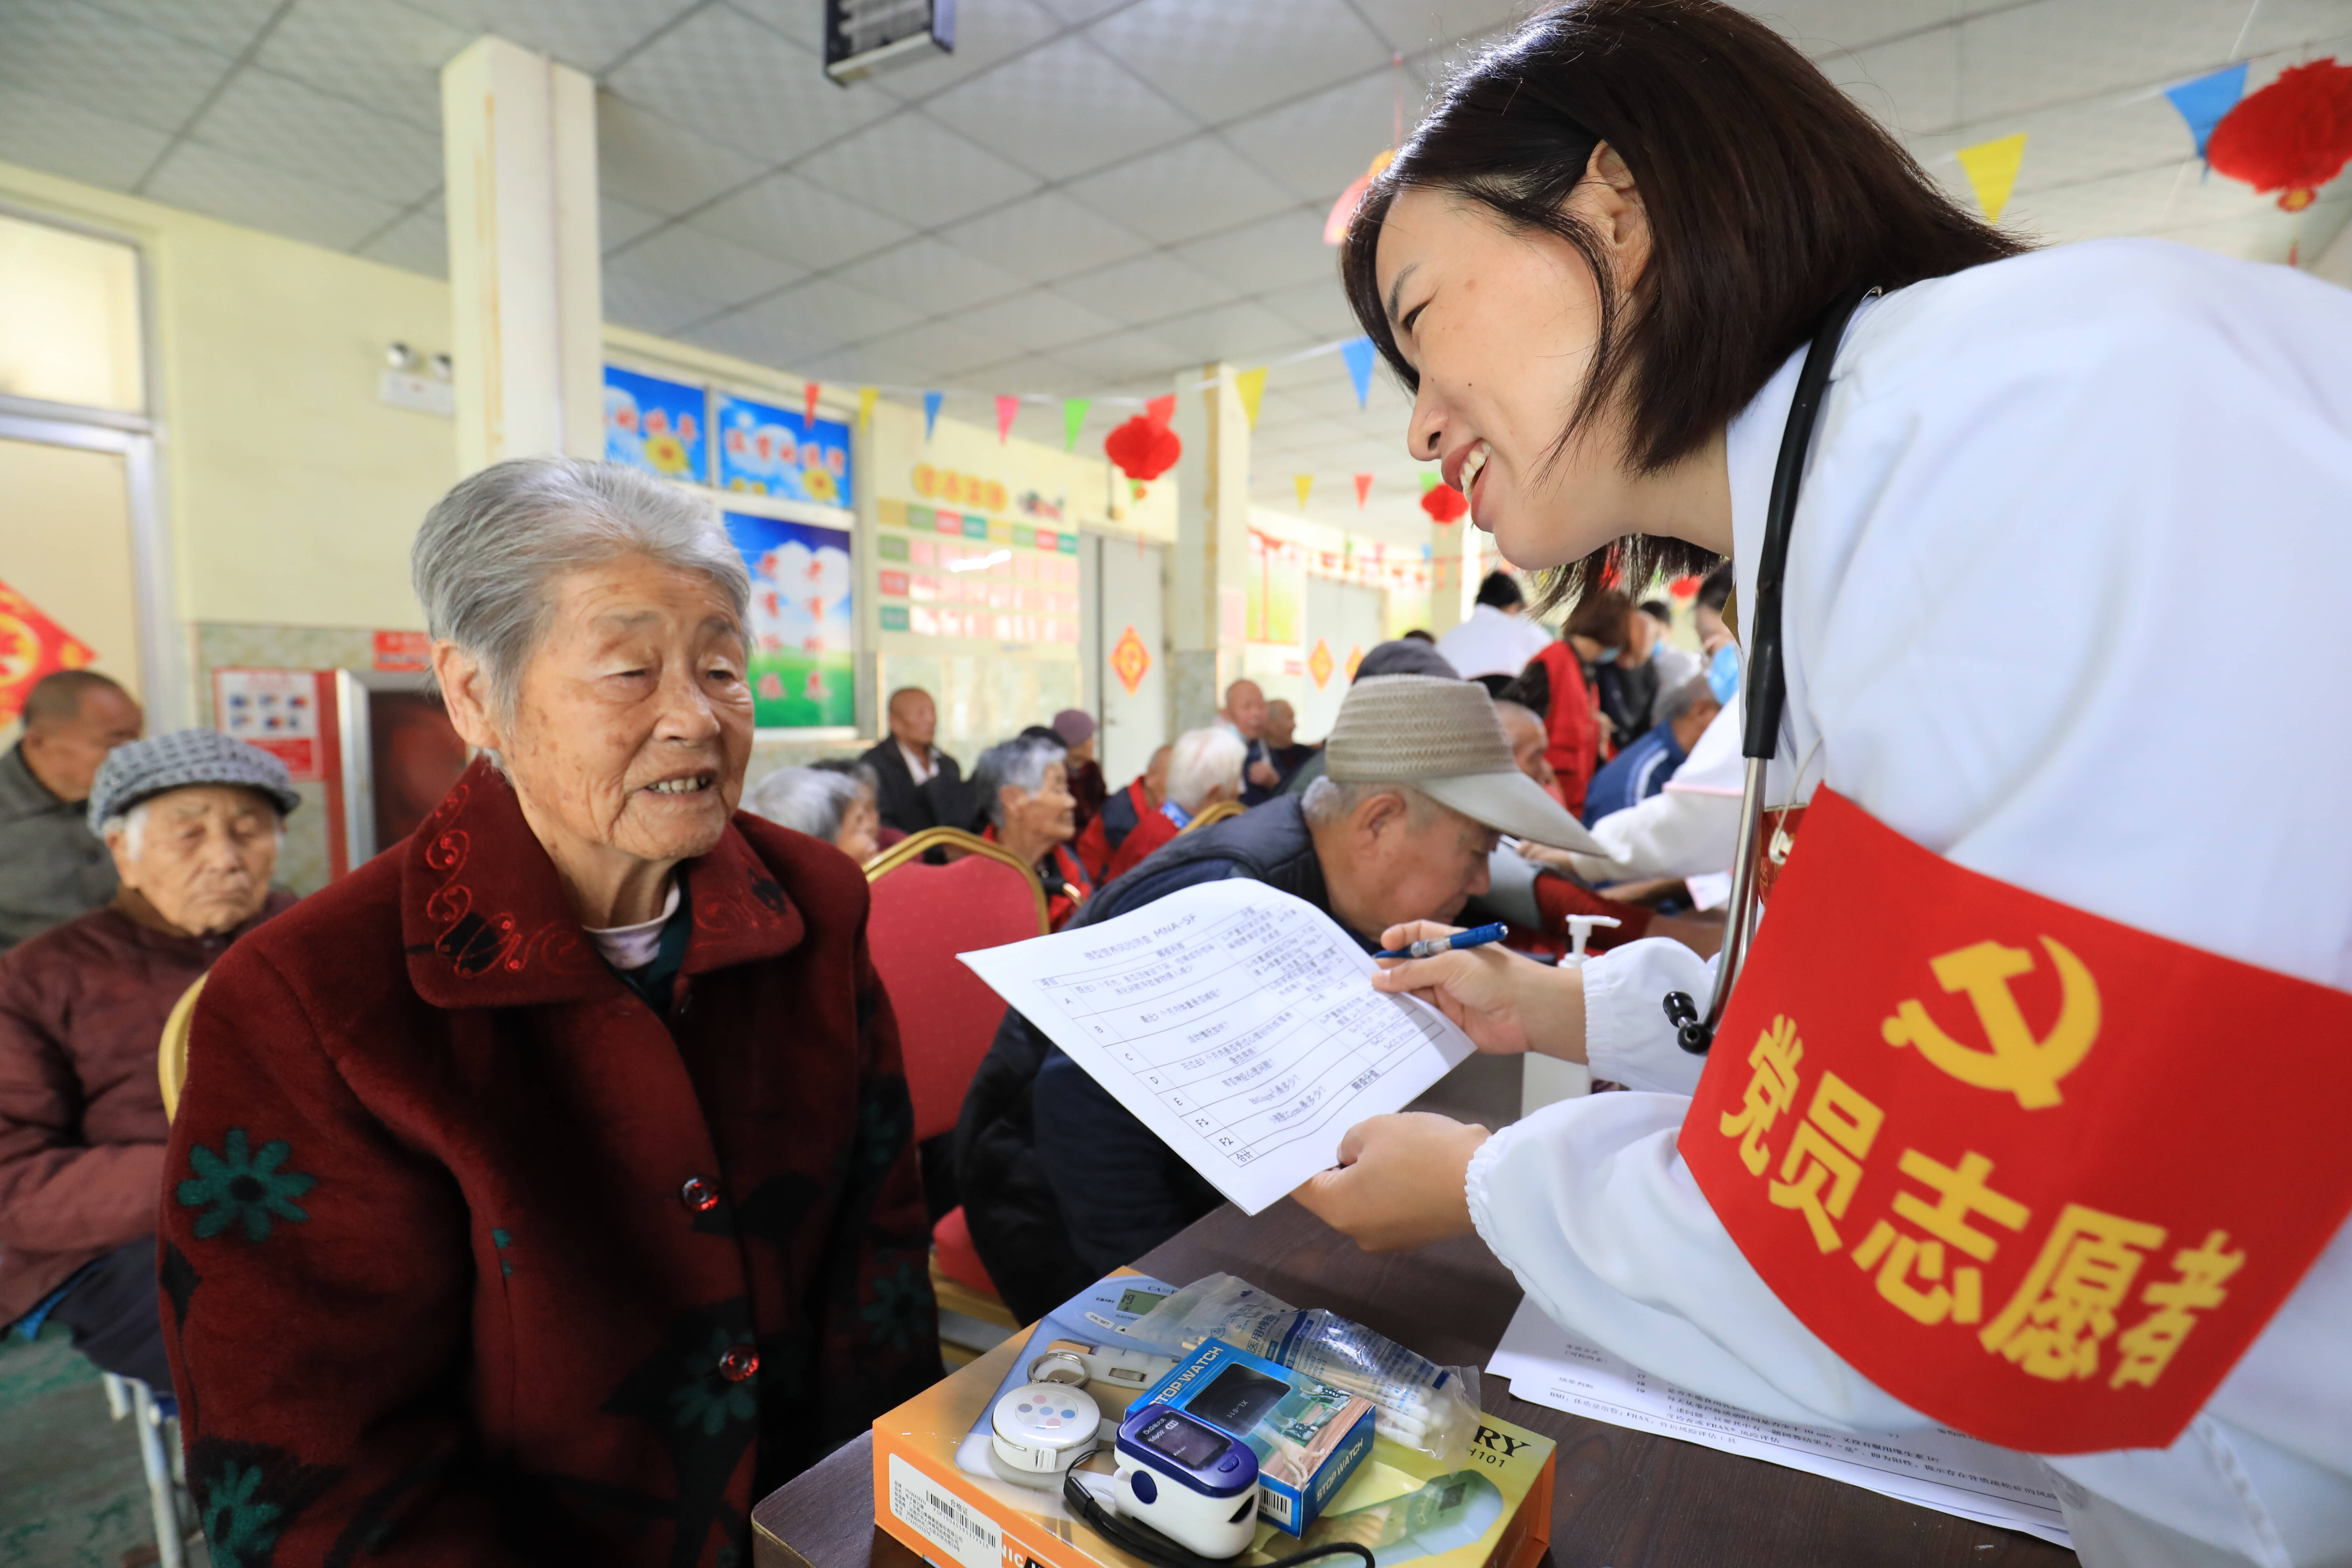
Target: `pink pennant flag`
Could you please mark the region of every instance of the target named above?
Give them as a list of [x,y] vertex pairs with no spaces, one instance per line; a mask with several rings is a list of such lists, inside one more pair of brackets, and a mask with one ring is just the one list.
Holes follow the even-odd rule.
[[821,383],[812,381],[805,384],[804,394],[806,423],[813,427],[815,418],[820,397]]
[[998,395],[995,398],[996,421],[1000,437],[1000,444],[1004,444],[1009,439],[1009,433],[1018,411],[1019,400],[1017,396],[1009,395]]
[[1148,400],[1145,406],[1147,417],[1153,423],[1166,426],[1171,420],[1175,410],[1176,397],[1171,394]]
[[1352,476],[1360,510],[1363,509],[1366,504],[1374,476],[1370,473],[1358,473]]

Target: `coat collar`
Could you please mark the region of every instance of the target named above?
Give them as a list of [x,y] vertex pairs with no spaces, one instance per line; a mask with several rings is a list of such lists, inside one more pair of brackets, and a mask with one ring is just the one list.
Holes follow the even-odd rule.
[[[478,759],[407,842],[400,878],[403,939],[410,979],[423,1000],[444,1008],[547,1005],[622,994],[623,984],[600,958],[571,909],[553,864],[528,825],[510,784],[485,761]],[[698,973],[779,955],[798,945],[806,929],[797,910],[742,834],[730,825],[711,852],[688,863],[693,926],[682,973]]]

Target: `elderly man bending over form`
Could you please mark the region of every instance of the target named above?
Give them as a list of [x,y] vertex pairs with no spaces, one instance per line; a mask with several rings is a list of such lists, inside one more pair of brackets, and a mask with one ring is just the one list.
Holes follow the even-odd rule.
[[292,894],[271,891],[283,816],[299,802],[278,759],[210,730],[189,730],[121,746],[108,754],[89,792],[89,826],[110,849],[120,882],[110,902],[9,951],[0,961],[0,1325],[54,1317],[72,1329],[76,1346],[100,1368],[171,1392],[158,1316],[154,1237],[169,1129],[160,1094],[157,1046],[167,1016],[184,994],[238,938],[292,902]]
[[501,462],[460,482],[427,514],[412,552],[438,683],[458,732],[485,752],[415,835],[236,944],[202,993],[164,1174],[162,1276],[192,1482],[219,1562],[677,1564],[749,1561],[752,1501],[940,1375],[925,1212],[893,1015],[866,952],[865,879],[837,849],[736,811],[751,742],[747,572],[705,501],[621,468],[563,458]]
[[[1086,926],[1130,911],[1195,883],[1246,876],[1305,900],[1328,914],[1370,952],[1384,929],[1413,920],[1448,920],[1487,885],[1487,859],[1500,831],[1541,842],[1582,843],[1582,828],[1518,769],[1487,693],[1474,684],[1430,676],[1360,679],[1349,690],[1327,745],[1328,774],[1301,796],[1286,795],[1171,844],[1093,900],[1074,923]],[[1223,1201],[1214,1189],[1017,1013],[1010,1009],[967,1094],[957,1134],[958,1180],[976,1247],[1012,1310],[1026,1321],[1165,1239]]]

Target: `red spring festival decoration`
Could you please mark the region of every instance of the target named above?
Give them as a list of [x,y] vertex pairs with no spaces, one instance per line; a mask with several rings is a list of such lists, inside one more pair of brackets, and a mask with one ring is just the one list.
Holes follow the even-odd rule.
[[1144,482],[1154,480],[1175,465],[1182,450],[1181,440],[1168,425],[1175,408],[1173,395],[1150,400],[1144,414],[1130,418],[1114,429],[1105,440],[1104,453],[1130,480]]
[[1470,504],[1461,492],[1444,484],[1438,484],[1425,491],[1421,498],[1420,505],[1434,522],[1442,525],[1454,523],[1467,513]]
[[2352,157],[2352,70],[2327,58],[2284,69],[2273,83],[2245,97],[2215,126],[2205,149],[2211,168],[2252,185],[2260,193],[2279,192],[2278,205],[2288,212],[2302,211],[2315,200],[2318,188],[2335,178]]

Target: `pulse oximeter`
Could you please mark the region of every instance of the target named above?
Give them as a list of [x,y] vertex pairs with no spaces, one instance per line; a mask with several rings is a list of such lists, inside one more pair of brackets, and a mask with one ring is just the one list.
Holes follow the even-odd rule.
[[1259,1466],[1248,1444],[1181,1411],[1159,1404],[1138,1404],[1121,1420],[1116,1439],[1117,1473],[1112,1492],[1116,1510],[1146,1524],[1202,1557],[1220,1559],[1236,1556],[1249,1546],[1255,1533]]

